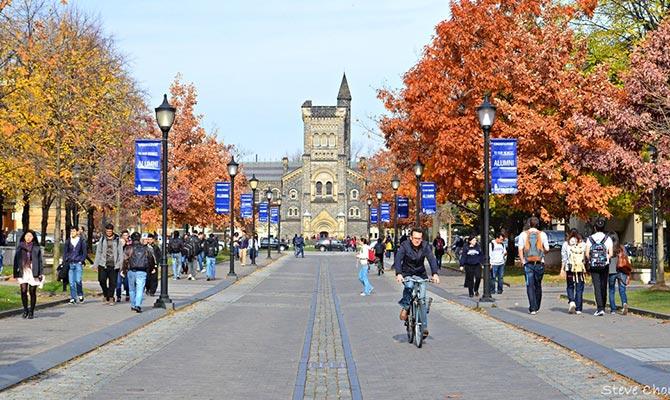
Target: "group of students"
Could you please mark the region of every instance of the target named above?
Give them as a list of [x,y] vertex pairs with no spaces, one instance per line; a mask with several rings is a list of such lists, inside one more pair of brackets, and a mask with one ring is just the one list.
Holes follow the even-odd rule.
[[216,260],[219,250],[219,244],[218,239],[215,235],[210,233],[206,239],[204,232],[193,231],[190,235],[187,231],[181,238],[179,231],[174,231],[167,245],[168,252],[172,261],[173,280],[180,280],[182,275],[186,275],[188,280],[196,280],[197,273],[205,272],[208,281],[216,279]]

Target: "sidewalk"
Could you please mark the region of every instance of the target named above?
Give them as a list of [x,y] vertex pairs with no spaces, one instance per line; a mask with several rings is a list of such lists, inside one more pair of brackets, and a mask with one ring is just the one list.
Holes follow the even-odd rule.
[[[525,286],[505,287],[503,295],[493,295],[495,303],[478,303],[475,298],[469,298],[463,284],[463,274],[444,268],[440,271],[441,285],[431,285],[430,290],[447,299],[472,308],[481,307],[492,317],[525,330],[545,337],[643,385],[666,387],[670,387],[670,325],[667,321],[630,314],[626,316],[620,314],[598,317],[592,316],[596,310],[595,306],[585,303],[582,315],[572,315],[567,313],[567,300],[560,299],[560,295],[565,294],[565,286],[543,286],[543,294],[541,308],[537,315],[533,316],[528,313],[528,300]],[[483,278],[479,293],[483,295]],[[585,293],[593,288],[586,287]]]
[[[143,303],[143,313],[139,314],[132,311],[128,302],[117,303],[113,306],[103,305],[101,297],[90,297],[82,304],[73,305],[65,304],[36,311],[34,320],[25,320],[20,315],[3,319],[0,328],[0,390],[4,389],[28,378],[90,351],[108,342],[116,339],[160,318],[170,311],[152,308],[157,297],[145,296]],[[229,262],[217,264],[217,280],[207,281],[204,274],[199,274],[196,281],[170,279],[168,283],[168,292],[176,310],[215,294],[236,282],[232,279],[227,278]],[[239,279],[255,271],[256,267],[242,266],[236,261],[235,270]],[[257,259],[258,269],[279,258],[274,254],[272,261],[262,256]]]

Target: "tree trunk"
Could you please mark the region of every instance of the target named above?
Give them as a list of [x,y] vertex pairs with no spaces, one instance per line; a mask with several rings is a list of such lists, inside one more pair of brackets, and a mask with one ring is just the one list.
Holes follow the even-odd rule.
[[61,194],[57,192],[55,200],[55,213],[54,234],[54,238],[53,261],[52,270],[53,280],[56,281],[58,277],[57,276],[57,267],[60,260],[61,254],[61,217],[62,213],[61,206]]
[[115,195],[115,205],[114,224],[115,228],[120,232],[121,231],[120,224],[121,201],[121,192],[120,188],[118,188]]
[[94,228],[95,226],[94,221],[95,207],[91,205],[87,208],[87,229],[88,233],[87,242],[87,247],[89,250],[92,249],[93,237]]
[[29,227],[30,223],[30,192],[24,190],[22,198],[23,203],[22,220],[22,228],[24,232],[31,228]]
[[46,241],[48,222],[49,214],[51,206],[53,202],[53,197],[48,194],[47,191],[42,191],[42,198],[41,207],[42,211],[41,226],[42,247],[46,245]]
[[0,235],[5,234],[3,233],[4,227],[4,201],[5,197],[3,192],[2,194],[0,191]]
[[657,262],[657,269],[656,284],[652,286],[652,290],[670,290],[670,289],[666,284],[664,274],[665,257],[664,256],[664,231],[663,227],[664,221],[663,217],[660,214],[658,218],[657,229],[657,252],[656,256],[658,261]]
[[64,234],[67,238],[73,225],[72,224],[71,215],[72,217],[71,208],[71,202],[66,200],[65,211],[65,230]]

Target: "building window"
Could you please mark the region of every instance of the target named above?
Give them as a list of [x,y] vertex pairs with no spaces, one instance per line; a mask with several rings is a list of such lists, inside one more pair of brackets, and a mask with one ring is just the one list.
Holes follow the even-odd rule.
[[350,193],[350,199],[353,200],[358,200],[359,196],[359,191],[355,189],[352,189]]
[[326,185],[326,195],[328,196],[332,196],[333,186],[332,182],[327,182]]
[[291,217],[295,217],[299,216],[299,211],[297,207],[292,207],[288,209],[288,216]]
[[298,197],[298,191],[294,189],[293,189],[289,191],[289,198],[292,200],[296,200]]
[[323,186],[321,182],[317,182],[316,185],[316,195],[318,196],[322,196],[323,194]]
[[336,138],[334,134],[330,134],[329,137],[329,146],[331,147],[335,147],[336,145]]
[[349,217],[354,218],[360,218],[360,209],[357,207],[353,207],[349,209]]
[[314,134],[313,137],[313,146],[315,147],[319,147],[320,145],[320,138],[319,134]]

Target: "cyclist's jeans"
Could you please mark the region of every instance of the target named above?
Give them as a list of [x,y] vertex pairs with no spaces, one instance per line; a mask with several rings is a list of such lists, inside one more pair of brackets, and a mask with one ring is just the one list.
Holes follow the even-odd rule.
[[427,310],[426,297],[426,289],[427,285],[426,282],[418,283],[412,281],[404,282],[405,286],[403,292],[403,296],[399,303],[405,310],[409,309],[412,298],[412,293],[413,285],[418,284],[419,286],[418,297],[423,305],[422,310],[421,320],[423,323],[423,328],[427,330],[428,324]]

